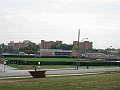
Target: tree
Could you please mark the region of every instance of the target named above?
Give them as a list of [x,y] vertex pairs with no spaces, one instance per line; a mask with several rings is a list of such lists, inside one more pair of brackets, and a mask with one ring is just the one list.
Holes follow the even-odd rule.
[[72,50],[73,46],[73,45],[62,44],[56,43],[52,45],[51,48],[52,49],[57,49],[68,50]]
[[13,47],[11,47],[7,45],[6,46],[3,42],[0,46],[1,52],[8,52],[9,53],[14,51]]
[[40,52],[38,52],[40,48],[38,44],[37,46],[36,44],[31,42],[28,46],[29,47],[21,48],[20,47],[20,51],[23,52],[27,53],[28,54],[38,54]]
[[51,48],[52,49],[60,49],[61,48],[61,44],[56,43],[52,45]]

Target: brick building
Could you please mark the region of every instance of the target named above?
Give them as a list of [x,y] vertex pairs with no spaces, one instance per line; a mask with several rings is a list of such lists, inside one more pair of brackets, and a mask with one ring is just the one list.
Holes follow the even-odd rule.
[[79,52],[78,49],[78,41],[73,41],[73,45],[74,47],[72,51],[72,56],[76,56],[74,57],[79,56],[85,56],[85,54],[91,51],[93,47],[93,43],[88,41],[80,42],[79,43]]
[[[88,50],[92,49],[93,45],[93,43],[88,41],[83,41],[85,42],[79,42],[79,46],[80,50]],[[74,47],[78,47],[78,41],[73,41],[73,45]]]
[[22,48],[26,47],[32,42],[28,40],[24,40],[23,42],[15,43],[14,41],[10,41],[10,43],[8,43],[8,47],[9,46],[13,47],[13,49],[17,50],[21,48]]
[[49,41],[41,40],[41,43],[40,48],[43,49],[50,49],[52,45],[54,45],[56,43],[62,44],[62,41],[58,41],[54,42],[55,41]]

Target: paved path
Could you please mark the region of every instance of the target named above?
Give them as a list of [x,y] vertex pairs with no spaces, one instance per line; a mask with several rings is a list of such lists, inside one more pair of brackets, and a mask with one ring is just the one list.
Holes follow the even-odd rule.
[[[113,67],[111,68],[99,68],[87,69],[79,68],[78,70],[72,69],[74,68],[68,69],[46,69],[46,73],[47,76],[54,75],[52,76],[57,75],[65,75],[72,74],[70,75],[77,74],[92,73],[99,73],[109,71],[120,71],[120,67]],[[0,71],[0,76],[2,77],[7,76],[11,77],[16,76],[14,77],[23,76],[31,76],[29,73],[29,71],[32,71],[30,70],[18,70],[14,68],[8,67],[10,66],[4,66],[6,67],[6,71],[4,72],[5,71]],[[3,65],[0,64],[0,68],[3,68]],[[45,69],[43,69],[41,70],[45,70]]]
[[7,72],[5,71],[17,70],[17,69],[3,64],[0,64],[0,72],[5,72],[3,71]]

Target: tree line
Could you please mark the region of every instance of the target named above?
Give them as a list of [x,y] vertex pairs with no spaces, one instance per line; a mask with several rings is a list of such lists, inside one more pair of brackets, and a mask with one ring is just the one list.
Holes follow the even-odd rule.
[[0,52],[11,53],[16,53],[23,52],[27,54],[38,54],[40,50],[40,46],[36,44],[31,42],[30,44],[29,42],[29,45],[27,47],[15,49],[13,47],[3,44],[0,45]]
[[[38,45],[35,43],[31,42],[31,44],[30,42],[28,46],[23,48],[15,49],[13,47],[3,44],[5,43],[0,44],[0,53],[3,52],[10,53],[14,53],[23,52],[27,54],[39,54],[40,52],[40,45]],[[52,45],[51,48],[52,49],[56,49],[67,50],[71,50],[76,47],[71,44],[62,44],[56,43]],[[118,55],[120,55],[120,49],[116,49],[112,48],[113,49],[108,48],[106,49],[95,49],[93,50],[97,50],[102,53],[107,54],[111,54],[110,50],[111,51],[115,51],[115,50],[119,52],[115,54]]]
[[[4,43],[0,45],[0,54],[1,52],[12,53],[16,53],[23,52],[27,54],[39,54],[40,52],[40,45],[38,45],[35,43],[31,42],[31,44],[30,42],[28,46],[23,48],[15,49],[12,47],[4,44]],[[51,48],[52,49],[58,49],[67,50],[71,50],[73,47],[73,45],[64,44],[60,44],[56,43],[52,45]]]

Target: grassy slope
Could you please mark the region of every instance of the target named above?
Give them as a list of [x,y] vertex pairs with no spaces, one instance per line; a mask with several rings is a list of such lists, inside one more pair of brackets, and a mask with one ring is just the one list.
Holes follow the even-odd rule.
[[79,76],[71,76],[65,77],[67,76],[61,77],[52,77],[37,79],[25,79],[9,80],[4,80],[0,81],[0,90],[120,90],[120,72],[114,72],[112,73],[103,74],[95,75]]

